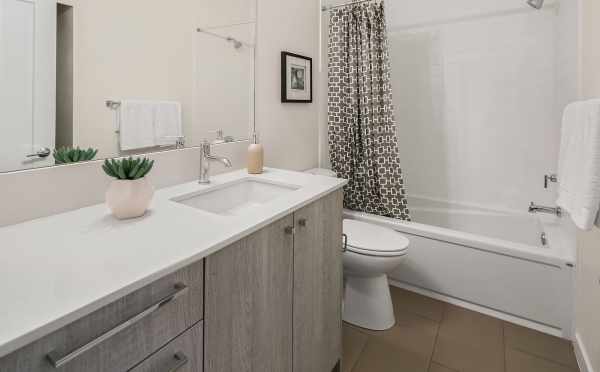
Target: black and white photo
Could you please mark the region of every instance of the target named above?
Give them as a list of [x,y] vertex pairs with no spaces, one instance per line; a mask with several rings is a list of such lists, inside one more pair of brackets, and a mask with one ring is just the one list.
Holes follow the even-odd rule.
[[282,52],[281,82],[282,86],[282,102],[308,103],[312,102],[312,59],[308,57],[303,56],[287,52]]

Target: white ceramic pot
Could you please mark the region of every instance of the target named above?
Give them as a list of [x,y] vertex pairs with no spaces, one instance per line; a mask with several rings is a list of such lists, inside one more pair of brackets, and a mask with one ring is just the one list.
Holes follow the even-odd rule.
[[106,193],[106,202],[113,215],[119,219],[127,219],[139,217],[145,214],[152,200],[154,193],[154,188],[145,177],[137,180],[113,180]]

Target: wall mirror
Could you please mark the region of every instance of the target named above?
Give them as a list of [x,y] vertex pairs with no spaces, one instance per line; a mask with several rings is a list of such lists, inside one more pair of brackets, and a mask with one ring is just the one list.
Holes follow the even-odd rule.
[[[199,145],[205,139],[217,142],[245,140],[254,124],[254,64],[256,37],[256,1],[245,0],[0,0],[0,172],[5,172],[120,156],[125,156]],[[90,151],[71,151],[77,148]]]

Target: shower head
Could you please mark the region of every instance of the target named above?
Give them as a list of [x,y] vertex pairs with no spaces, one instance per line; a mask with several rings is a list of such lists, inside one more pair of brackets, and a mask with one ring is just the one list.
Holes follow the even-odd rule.
[[528,0],[527,3],[532,7],[539,10],[540,8],[541,10],[544,4],[544,0]]

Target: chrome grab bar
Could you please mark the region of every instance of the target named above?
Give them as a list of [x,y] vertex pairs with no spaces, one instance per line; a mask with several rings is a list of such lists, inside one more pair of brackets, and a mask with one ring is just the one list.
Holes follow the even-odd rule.
[[86,352],[114,336],[118,333],[138,323],[168,304],[174,301],[187,292],[188,288],[187,286],[181,283],[174,284],[174,292],[166,296],[141,312],[103,334],[86,344],[63,356],[54,351],[47,354],[47,358],[53,367],[56,369],[60,368],[77,358]]
[[179,352],[174,355],[173,360],[174,358],[175,362],[174,366],[168,369],[167,372],[175,372],[177,371],[186,365],[189,361],[187,357],[183,354],[183,353]]

